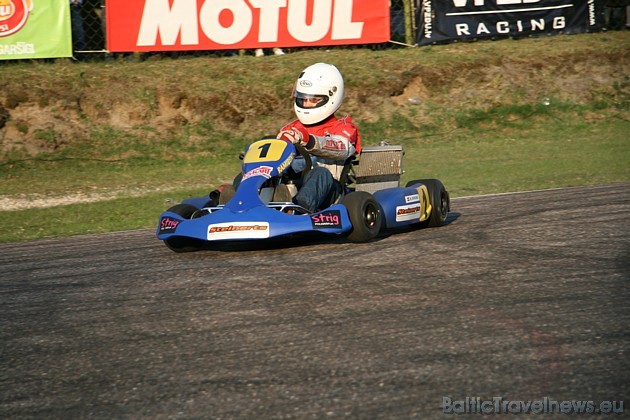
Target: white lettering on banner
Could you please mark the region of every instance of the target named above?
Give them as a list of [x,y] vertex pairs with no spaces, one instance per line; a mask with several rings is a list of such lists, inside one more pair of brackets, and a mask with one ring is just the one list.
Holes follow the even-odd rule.
[[[219,43],[228,45],[237,43],[245,38],[251,29],[253,18],[252,11],[243,0],[213,0],[204,2],[200,12],[200,22],[203,32],[211,39]],[[234,19],[232,25],[228,27],[223,27],[219,20],[219,16],[225,10],[229,10],[232,14]]]
[[589,21],[589,25],[592,26],[596,25],[595,8],[595,0],[588,0],[588,5]]
[[162,44],[167,45],[174,45],[180,32],[181,34],[181,45],[193,45],[198,44],[199,39],[196,9],[196,0],[176,0],[170,8],[168,0],[146,0],[137,42],[137,46],[152,46],[157,44],[158,32],[161,37]]
[[312,42],[320,40],[329,32],[332,20],[332,32],[331,37],[333,40],[340,39],[358,39],[362,36],[363,22],[352,22],[352,16],[353,0],[336,0],[334,3],[334,14],[333,11],[332,0],[315,0],[314,5],[313,16],[311,25],[306,25],[307,0],[291,0],[288,12],[288,20],[287,24],[289,33],[296,39],[303,42]]
[[[473,33],[468,23],[457,23],[455,26],[457,36],[464,36],[488,34],[492,33],[484,23],[479,23],[474,29]],[[510,22],[506,21],[500,21],[495,23],[496,32],[500,34],[509,34],[511,31],[510,26]],[[553,30],[560,30],[566,28],[566,21],[564,16],[558,16],[553,19],[551,23]],[[530,22],[532,32],[537,30],[544,31],[545,29],[545,22],[543,18],[538,20],[532,19]],[[525,29],[523,25],[523,21],[519,20],[515,22],[517,32],[523,32]]]
[[353,0],[335,0],[335,6],[333,20],[332,36],[330,37],[334,40],[349,39],[360,39],[363,31],[364,22],[353,22],[352,18]]
[[432,36],[432,31],[433,27],[432,20],[432,5],[430,0],[425,0],[423,8],[424,8],[424,37],[430,39]]
[[[356,22],[352,20],[353,0],[335,0],[333,6],[333,0],[313,0],[313,14],[310,25],[307,21],[307,5],[310,0],[248,0],[205,0],[197,16],[197,0],[173,0],[171,7],[169,0],[146,0],[137,41],[138,46],[156,46],[159,37],[163,45],[175,45],[180,34],[182,45],[199,45],[199,26],[209,39],[219,44],[230,45],[240,42],[252,31],[254,14],[252,9],[259,9],[260,14],[258,42],[277,42],[278,36],[280,9],[287,8],[287,30],[294,39],[304,42],[313,42],[323,39],[330,31],[332,40],[361,39],[364,22]],[[226,11],[231,13],[233,19],[230,25],[225,28],[219,19]]]
[[550,10],[554,10],[574,7],[574,4],[567,4],[563,5],[555,6],[539,7],[535,7],[515,9],[495,10],[469,11],[471,12],[452,12],[444,14],[447,16],[453,16],[474,15],[495,14],[506,13],[504,12],[514,13],[538,11]]
[[263,42],[276,42],[278,39],[278,33],[277,29],[279,26],[279,10],[286,7],[286,0],[249,0],[253,7],[260,9],[260,18],[261,24],[259,30],[259,36],[258,41]]
[[293,0],[288,10],[287,24],[289,33],[296,39],[303,42],[313,42],[323,38],[327,34],[329,30],[332,11],[332,0],[325,0],[315,1],[313,5],[313,16],[311,25],[306,25],[307,0]]
[[4,45],[0,45],[0,55],[18,55],[35,54],[35,45],[30,43],[18,42],[14,44]]

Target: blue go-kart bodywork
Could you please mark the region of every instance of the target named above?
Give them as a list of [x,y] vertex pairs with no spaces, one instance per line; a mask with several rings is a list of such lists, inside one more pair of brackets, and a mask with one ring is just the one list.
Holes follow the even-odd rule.
[[[345,235],[353,242],[366,242],[376,237],[382,228],[393,228],[417,224],[432,226],[440,226],[444,224],[450,206],[448,194],[440,182],[434,179],[412,181],[405,187],[386,187],[373,192],[361,191],[359,183],[355,189],[342,184],[344,192],[338,202],[323,210],[313,213],[287,199],[276,200],[274,192],[283,181],[283,176],[295,159],[297,151],[295,146],[282,140],[266,139],[251,143],[243,157],[242,179],[233,196],[227,201],[217,200],[208,195],[185,200],[161,214],[156,236],[175,252],[198,250],[208,244],[226,241],[261,240],[295,234],[303,234],[315,232],[322,234]],[[386,186],[388,184],[377,181],[376,185]],[[353,165],[361,167],[360,160]]]

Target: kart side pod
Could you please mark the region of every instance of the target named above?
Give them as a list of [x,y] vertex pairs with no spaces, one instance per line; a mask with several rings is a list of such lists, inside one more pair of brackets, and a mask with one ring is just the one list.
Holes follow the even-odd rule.
[[420,184],[403,188],[388,188],[375,192],[374,196],[379,203],[384,216],[383,221],[386,228],[394,228],[423,222],[429,219],[433,210],[433,206],[429,197],[429,193],[425,185]]

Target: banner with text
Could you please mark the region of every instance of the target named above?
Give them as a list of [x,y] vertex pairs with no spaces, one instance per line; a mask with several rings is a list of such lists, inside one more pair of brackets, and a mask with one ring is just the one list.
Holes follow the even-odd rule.
[[247,49],[281,47],[317,46],[381,43],[389,40],[389,0],[142,0],[131,2],[127,0],[107,0],[107,47],[109,51],[118,52]]
[[442,1],[422,0],[417,36],[417,41],[419,45],[486,38],[522,37],[531,36],[590,32],[602,30],[604,23],[604,11],[603,0],[448,0]]
[[69,0],[0,0],[0,59],[20,59],[72,57],[72,44],[69,5]]

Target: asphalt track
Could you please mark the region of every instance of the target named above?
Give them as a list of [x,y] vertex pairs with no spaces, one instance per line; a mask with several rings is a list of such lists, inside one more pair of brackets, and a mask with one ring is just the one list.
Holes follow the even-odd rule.
[[368,244],[304,241],[291,247],[270,245],[256,249],[213,250],[176,255],[156,240],[150,230],[0,245],[0,418],[445,418],[443,399],[501,398],[505,401],[580,400],[621,402],[630,405],[630,226],[630,184],[622,184],[456,199],[446,227],[389,233]]

